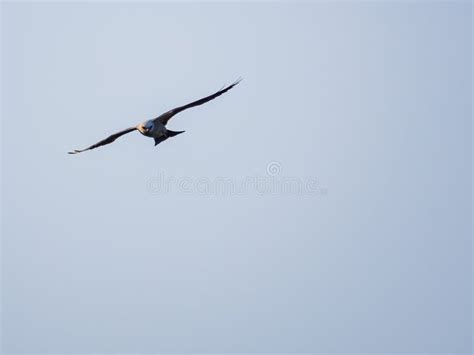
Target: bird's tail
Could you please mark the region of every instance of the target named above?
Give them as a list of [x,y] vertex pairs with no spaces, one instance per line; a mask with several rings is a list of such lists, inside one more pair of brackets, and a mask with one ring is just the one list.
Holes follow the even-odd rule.
[[186,132],[184,131],[175,131],[167,130],[166,135],[160,136],[162,137],[154,138],[155,144],[155,146],[159,144],[164,141],[170,137],[173,137],[177,135]]
[[175,131],[167,130],[167,136],[169,137],[173,137],[177,135],[186,132],[184,131]]

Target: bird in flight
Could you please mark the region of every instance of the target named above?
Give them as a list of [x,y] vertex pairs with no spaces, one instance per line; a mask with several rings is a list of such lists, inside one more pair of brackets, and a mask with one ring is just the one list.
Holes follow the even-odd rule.
[[172,131],[167,129],[166,126],[169,120],[177,114],[189,108],[201,105],[208,102],[225,93],[231,89],[239,83],[242,79],[239,79],[232,84],[210,95],[185,105],[177,107],[168,111],[153,119],[144,122],[134,127],[131,127],[118,132],[86,148],[68,152],[68,154],[75,154],[94,149],[111,143],[123,135],[138,130],[143,135],[147,137],[154,138],[155,146],[171,137],[173,137],[184,132],[185,131]]

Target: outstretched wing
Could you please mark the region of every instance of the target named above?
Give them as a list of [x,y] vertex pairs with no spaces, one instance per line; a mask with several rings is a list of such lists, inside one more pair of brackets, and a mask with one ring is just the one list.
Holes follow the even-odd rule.
[[157,121],[165,125],[172,117],[180,112],[192,107],[198,106],[208,102],[223,94],[238,84],[242,79],[239,79],[232,84],[218,91],[213,94],[198,100],[190,103],[186,105],[175,108],[161,115],[154,119],[155,123]]
[[136,127],[131,127],[111,135],[108,137],[84,149],[80,150],[76,150],[68,152],[68,154],[75,154],[89,150],[94,149],[101,146],[109,144],[113,142],[118,138],[121,136],[131,132],[137,129]]

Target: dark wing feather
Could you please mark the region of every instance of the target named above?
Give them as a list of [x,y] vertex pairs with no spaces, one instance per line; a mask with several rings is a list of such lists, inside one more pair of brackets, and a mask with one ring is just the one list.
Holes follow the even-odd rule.
[[81,150],[75,150],[67,153],[70,154],[75,154],[89,150],[94,149],[101,146],[109,144],[113,142],[118,138],[121,136],[131,132],[137,129],[136,127],[131,127],[111,135],[108,137],[92,145],[91,146]]
[[168,124],[167,123],[172,117],[180,112],[192,107],[198,106],[208,102],[216,98],[231,89],[239,83],[242,79],[239,79],[232,84],[218,91],[213,94],[198,100],[190,103],[186,105],[175,108],[161,115],[154,119],[154,121],[158,121],[164,125]]

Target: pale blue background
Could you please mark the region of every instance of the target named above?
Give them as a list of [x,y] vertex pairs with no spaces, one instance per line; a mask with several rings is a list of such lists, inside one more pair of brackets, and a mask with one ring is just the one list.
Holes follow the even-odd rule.
[[[213,3],[35,3],[2,3],[2,338],[4,352],[66,353],[97,352],[471,352],[471,74],[471,2],[417,2]],[[240,196],[205,196],[195,193],[152,194],[146,184],[161,171],[177,177],[234,177],[264,174],[268,161],[281,162],[282,176],[315,177],[327,190],[326,195],[259,194],[250,190]],[[245,79],[238,87],[208,105],[185,112],[172,121],[169,128],[188,132],[157,147],[135,132],[106,147],[74,157],[65,151],[84,147],[112,133],[218,89],[241,75]]]

